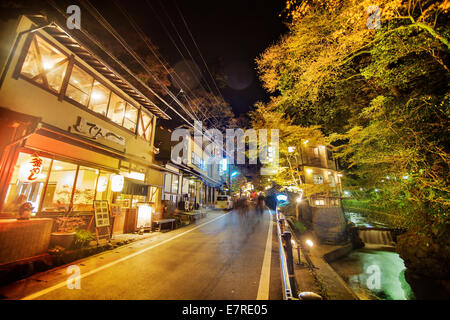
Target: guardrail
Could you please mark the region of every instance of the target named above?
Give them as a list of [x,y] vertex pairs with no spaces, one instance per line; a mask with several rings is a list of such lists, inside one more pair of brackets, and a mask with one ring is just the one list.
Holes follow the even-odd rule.
[[280,222],[280,214],[277,207],[275,214],[276,214],[277,230],[277,235],[279,247],[280,259],[280,263],[281,275],[283,291],[283,300],[299,300],[293,296],[292,289],[289,274],[287,261],[286,254],[283,243],[282,235],[284,230],[282,231],[280,226],[282,226],[282,222]]

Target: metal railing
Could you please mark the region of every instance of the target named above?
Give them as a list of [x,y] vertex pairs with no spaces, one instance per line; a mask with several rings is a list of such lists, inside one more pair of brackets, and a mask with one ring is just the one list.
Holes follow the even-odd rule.
[[280,214],[277,207],[275,214],[276,214],[277,230],[277,235],[279,247],[280,258],[281,280],[282,280],[283,298],[285,300],[298,300],[293,295],[290,280],[287,262],[285,249],[284,248],[282,237],[283,233],[280,227],[281,224],[280,219]]

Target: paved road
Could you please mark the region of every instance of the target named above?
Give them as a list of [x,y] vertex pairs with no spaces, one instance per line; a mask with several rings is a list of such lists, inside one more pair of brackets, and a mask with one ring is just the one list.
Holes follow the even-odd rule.
[[[137,242],[94,256],[72,263],[80,267],[81,272],[80,289],[67,289],[67,266],[36,275],[0,289],[0,293],[8,299],[182,299],[215,299],[219,300],[238,299],[282,299],[278,253],[275,228],[271,227],[273,215],[267,210],[259,221],[252,211],[248,213],[250,218],[245,222],[237,212],[233,211],[227,214],[221,213],[210,213],[207,218],[200,221],[193,225]],[[271,240],[268,235],[272,232]]]

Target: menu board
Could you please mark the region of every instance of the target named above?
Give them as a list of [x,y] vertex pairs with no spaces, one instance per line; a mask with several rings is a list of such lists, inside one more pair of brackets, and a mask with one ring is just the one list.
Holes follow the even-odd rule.
[[110,226],[108,202],[107,200],[94,200],[94,208],[95,220],[96,226],[97,228]]

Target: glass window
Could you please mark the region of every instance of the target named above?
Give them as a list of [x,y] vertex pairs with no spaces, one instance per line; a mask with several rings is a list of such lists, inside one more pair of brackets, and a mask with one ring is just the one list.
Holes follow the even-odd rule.
[[76,172],[77,165],[55,160],[53,163],[47,187],[45,193],[42,207],[42,211],[51,212],[59,212],[68,210],[70,204]]
[[123,126],[128,129],[134,132],[136,130],[136,126],[138,113],[138,109],[131,105],[132,104],[127,103],[126,108],[125,116]]
[[39,205],[50,165],[51,159],[35,156],[25,153],[19,153],[19,155],[9,184],[5,201],[4,210],[8,212],[18,212],[20,206],[26,202],[31,202],[33,209],[32,211],[35,212],[39,209]]
[[108,112],[108,118],[112,120],[114,122],[120,125],[122,125],[125,112],[126,103],[124,100],[114,93],[111,94],[111,95]]
[[333,187],[337,186],[336,185],[335,180],[333,175],[329,175],[330,182],[330,186]]
[[89,211],[93,210],[93,202],[95,194],[95,189],[97,178],[99,171],[95,169],[80,166],[78,174],[77,179],[75,190],[73,198],[73,207],[74,211]]
[[323,177],[321,175],[315,174],[313,176],[313,180],[314,184],[322,184],[323,182]]
[[109,200],[109,191],[108,187],[110,183],[110,173],[102,172],[101,172],[97,181],[96,192],[96,200]]
[[95,81],[94,84],[91,95],[89,103],[89,109],[90,109],[105,116],[106,116],[108,103],[109,102],[110,90],[97,81]]
[[21,71],[22,74],[41,84],[46,84],[48,88],[58,92],[60,90],[67,67],[68,63],[68,58],[59,50],[52,46],[40,37],[36,36],[33,40],[30,46]]
[[85,106],[87,105],[89,98],[90,92],[91,92],[94,79],[86,72],[79,67],[74,64],[66,92],[66,96],[75,101]]
[[172,175],[172,193],[178,193],[178,186],[179,176],[177,175]]
[[143,137],[145,140],[150,141],[151,137],[152,123],[152,117],[142,111],[141,113],[140,122],[138,128],[138,132],[139,136]]
[[164,176],[164,192],[169,192],[170,194],[171,190],[171,174],[167,173],[165,173]]

